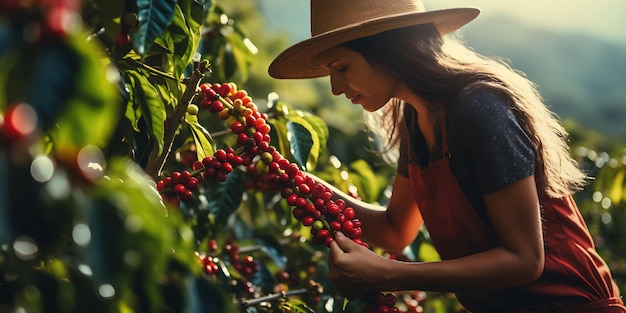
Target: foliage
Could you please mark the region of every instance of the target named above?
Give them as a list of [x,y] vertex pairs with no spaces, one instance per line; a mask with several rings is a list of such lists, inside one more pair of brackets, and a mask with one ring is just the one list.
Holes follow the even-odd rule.
[[604,151],[598,151],[591,148],[581,146],[574,150],[582,165],[593,179],[589,187],[576,195],[576,200],[583,215],[594,237],[598,251],[606,261],[612,270],[614,278],[622,291],[626,290],[626,251],[625,247],[626,225],[626,150],[622,149],[611,154]]
[[[574,119],[587,128],[601,131],[606,135],[618,137],[623,141],[626,137],[626,130],[623,126],[626,115],[625,107],[626,91],[623,87],[626,83],[626,78],[623,74],[626,69],[626,61],[621,57],[626,51],[625,42],[608,42],[599,38],[578,33],[560,34],[531,25],[527,25],[506,17],[500,16],[489,17],[485,15],[463,29],[463,38],[479,52],[489,55],[504,56],[513,67],[522,71],[537,84],[547,104],[562,117]],[[498,27],[506,23],[507,27]]]
[[[258,312],[359,312],[364,303],[358,300],[344,304],[327,277],[324,247],[313,243],[314,233],[293,216],[293,206],[267,180],[257,155],[255,167],[239,165],[218,181],[200,181],[192,197],[173,206],[158,183],[186,170],[201,177],[198,163],[226,149],[241,146],[232,130],[236,120],[211,112],[201,87],[220,82],[235,90],[249,82],[258,96],[254,107],[271,127],[269,144],[301,171],[310,171],[355,197],[383,204],[388,200],[390,178],[395,172],[375,155],[355,148],[369,145],[366,132],[347,131],[326,118],[331,110],[322,104],[309,110],[288,103],[269,90],[264,90],[254,74],[257,48],[248,37],[248,31],[215,2],[153,0],[119,1],[91,0],[79,7],[76,1],[33,1],[26,3],[1,3],[0,32],[0,70],[0,176],[4,181],[0,186],[0,311],[55,312]],[[598,178],[587,192],[580,193],[581,209],[590,223],[600,249],[615,272],[621,287],[626,284],[623,247],[626,193],[624,157],[614,159],[588,148],[581,160]],[[416,292],[396,293],[400,311],[449,312],[460,308],[449,294]],[[439,259],[424,230],[402,256],[391,256],[373,246],[380,255],[422,261]]]

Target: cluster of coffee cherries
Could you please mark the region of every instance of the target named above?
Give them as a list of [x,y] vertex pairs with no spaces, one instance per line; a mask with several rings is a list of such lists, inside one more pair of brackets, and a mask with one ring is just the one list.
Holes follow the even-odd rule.
[[214,256],[202,254],[198,254],[198,256],[202,265],[204,272],[209,275],[214,276],[218,274],[220,270],[219,265],[218,266],[219,259],[212,257]]
[[333,194],[326,186],[319,184],[299,170],[293,174],[293,186],[286,186],[282,188],[281,194],[286,200],[289,205],[294,206],[292,213],[294,217],[298,220],[305,226],[311,227],[312,242],[316,244],[323,244],[328,247],[333,240],[333,232],[340,231],[357,243],[368,248],[368,245],[360,239],[362,232],[360,219],[356,218],[354,209],[346,205],[343,199],[332,200]]
[[180,205],[180,201],[190,201],[193,197],[193,192],[197,190],[200,183],[199,177],[195,177],[188,171],[184,171],[182,172],[173,172],[170,177],[166,177],[157,183],[157,190],[162,194],[162,199],[176,205]]
[[230,241],[225,244],[224,249],[224,253],[226,253],[230,256],[231,263],[235,269],[245,277],[249,279],[260,269],[258,264],[252,255],[247,255],[242,259],[239,254],[240,254],[240,247],[233,242],[234,241]]
[[236,154],[232,146],[225,149],[218,149],[213,156],[206,157],[200,161],[195,161],[192,166],[192,169],[197,172],[199,170],[198,175],[204,180],[212,180],[220,182],[224,182],[226,179],[228,174],[232,172],[236,167],[241,165],[245,162],[242,157]]
[[270,144],[271,139],[269,135],[270,127],[267,123],[267,115],[259,113],[256,105],[244,90],[237,90],[235,83],[213,84],[206,83],[200,85],[200,93],[203,98],[198,105],[202,109],[207,109],[212,113],[219,113],[219,117],[223,120],[230,131],[237,136],[237,144],[241,153],[237,153],[232,147],[216,150],[213,156],[208,156],[201,160],[193,162],[192,167],[193,171],[188,173],[173,172],[169,177],[165,177],[157,183],[157,189],[160,193],[163,200],[178,207],[181,201],[186,202],[193,200],[193,193],[197,188],[196,181],[191,181],[191,186],[187,185],[187,180],[178,181],[177,177],[185,177],[189,176],[196,179],[198,183],[209,181],[223,182],[234,169],[239,166],[248,166],[255,162],[259,162],[257,157],[261,154],[277,152]]
[[[242,278],[232,278],[230,281],[230,291],[242,297],[252,297],[257,291],[250,279],[258,270],[258,265],[254,260],[254,258],[250,255],[245,256],[242,260],[240,257],[240,247],[232,240],[228,240],[223,246],[221,252],[218,252],[217,240],[211,239],[208,242],[208,250],[210,255],[214,255],[212,260],[217,260],[216,254],[226,260],[241,274]],[[214,276],[218,272],[209,272],[205,267],[205,273]],[[201,262],[203,261],[203,255],[199,255]],[[206,258],[212,258],[209,256],[204,256]]]
[[[217,150],[214,155],[193,163],[193,172],[172,173],[171,177],[165,177],[157,183],[157,187],[164,201],[179,205],[181,201],[190,201],[193,197],[193,193],[204,180],[225,181],[228,174],[240,165],[246,167],[246,172],[253,172],[263,179],[264,183],[279,190],[281,195],[293,209],[292,214],[303,226],[311,227],[312,243],[329,246],[333,240],[335,232],[340,231],[357,243],[365,247],[369,245],[360,239],[362,232],[361,223],[355,215],[355,210],[347,205],[343,199],[333,199],[333,193],[329,188],[317,182],[299,169],[297,165],[284,158],[270,143],[270,127],[267,123],[267,115],[260,113],[251,98],[245,90],[238,90],[234,83],[205,83],[200,85],[200,94],[203,98],[199,104],[199,109],[205,109],[212,113],[217,113],[230,131],[237,136],[236,142],[238,147]],[[254,259],[240,263],[242,272],[254,271]]]
[[225,261],[230,264],[241,274],[241,278],[232,278],[230,281],[230,290],[239,296],[246,297],[254,296],[257,291],[254,285],[250,280],[253,275],[259,270],[259,265],[254,259],[252,255],[247,255],[242,258],[240,256],[240,247],[232,240],[228,240],[219,252],[216,240],[210,239],[207,245],[208,247],[207,254],[195,252],[205,273],[210,276],[215,277],[219,274],[221,269],[220,264],[224,265],[227,263],[220,263]]
[[241,259],[240,254],[240,248],[230,239],[223,247],[221,253],[218,253],[218,248],[215,240],[211,239],[208,243],[208,254],[200,253],[196,253],[201,263],[206,274],[214,276],[219,273],[220,269],[218,262],[222,262],[218,255],[228,259],[231,265],[243,276],[248,279],[252,277],[260,269],[258,264],[252,255],[247,255]]
[[200,261],[203,267],[205,273],[209,275],[214,276],[218,273],[220,269],[218,263],[220,260],[215,255],[218,249],[216,241],[212,238],[208,243],[208,254],[195,253]]
[[399,313],[399,309],[395,306],[397,299],[393,294],[384,294],[379,292],[367,296],[364,300],[365,304],[362,311],[364,313]]

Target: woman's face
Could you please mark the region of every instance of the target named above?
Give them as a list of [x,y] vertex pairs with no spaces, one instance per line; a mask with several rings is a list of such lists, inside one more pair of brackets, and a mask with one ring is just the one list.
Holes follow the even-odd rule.
[[396,97],[398,86],[395,79],[386,72],[369,64],[361,54],[345,47],[338,46],[325,51],[317,56],[313,61],[327,68],[328,67],[333,95],[339,95],[344,94],[354,104],[359,104],[367,111],[373,112],[379,109],[387,103],[392,97]]

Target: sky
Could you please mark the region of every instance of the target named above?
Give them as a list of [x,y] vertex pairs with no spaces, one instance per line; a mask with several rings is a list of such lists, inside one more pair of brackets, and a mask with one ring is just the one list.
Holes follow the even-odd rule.
[[520,20],[528,24],[552,29],[553,31],[573,33],[584,33],[626,45],[626,0],[595,0],[591,1],[581,0],[525,0],[521,1],[507,0],[424,0],[424,4],[428,10],[450,7],[460,7],[467,6],[480,8],[484,16],[499,14],[507,15]]
[[[589,35],[626,46],[626,0],[484,0],[423,0],[427,10],[455,7],[476,7],[482,10],[481,16],[505,15],[531,25],[543,28],[548,28],[555,32],[578,33]],[[309,22],[309,0],[259,0],[259,4],[267,17],[271,27],[272,26],[284,29],[292,33],[295,41],[305,39],[310,35]]]

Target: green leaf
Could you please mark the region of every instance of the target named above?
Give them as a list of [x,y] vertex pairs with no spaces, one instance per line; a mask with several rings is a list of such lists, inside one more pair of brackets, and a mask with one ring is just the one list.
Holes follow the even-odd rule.
[[289,312],[294,313],[315,313],[315,311],[307,306],[302,300],[292,298],[288,298],[288,300],[280,303],[280,307],[282,311],[289,310]]
[[46,130],[54,121],[58,113],[64,109],[65,102],[71,95],[76,87],[78,70],[80,64],[75,51],[72,47],[61,42],[50,42],[38,48],[36,54],[31,62],[34,63],[35,74],[30,85],[30,90],[27,102],[34,108],[37,113],[39,127]]
[[142,112],[141,107],[139,104],[139,100],[135,99],[134,83],[130,77],[127,77],[126,82],[127,88],[129,91],[129,100],[126,105],[125,116],[129,121],[134,131],[140,132],[139,123],[142,117]]
[[418,252],[418,257],[420,261],[426,262],[439,261],[440,257],[434,246],[429,242],[423,242],[420,246]]
[[237,33],[234,32],[227,36],[227,42],[230,44],[231,48],[229,56],[230,61],[233,65],[230,77],[234,74],[235,70],[239,71],[241,80],[246,81],[249,75],[250,52],[248,48],[243,44],[244,37]]
[[151,75],[147,78],[150,82],[156,89],[165,106],[167,112],[169,110],[173,111],[178,103],[179,98],[176,96],[182,94],[182,85],[178,84],[176,80],[169,79],[162,76],[157,76]]
[[350,164],[349,168],[351,169],[351,176],[355,175],[361,178],[357,181],[352,182],[357,186],[359,194],[362,199],[367,202],[372,202],[377,200],[380,193],[382,187],[379,183],[378,178],[370,166],[365,160],[359,159]]
[[137,0],[138,29],[131,34],[134,50],[141,55],[144,55],[149,49],[156,38],[160,36],[169,24],[173,17],[176,5],[176,1],[172,0]]
[[137,54],[129,53],[126,58],[118,62],[121,69],[126,70],[137,70],[140,68],[146,71],[151,76],[159,76],[171,80],[177,81],[173,74],[159,70],[140,61],[140,58]]
[[50,128],[48,132],[55,148],[58,151],[76,151],[82,147],[91,144],[102,148],[106,145],[119,119],[117,89],[107,78],[106,67],[98,56],[100,52],[100,47],[86,40],[84,36],[72,36],[67,39],[67,45],[75,52],[78,64],[72,85],[72,92],[65,101],[64,108],[55,121],[56,127]]
[[158,152],[161,153],[163,149],[164,141],[164,122],[166,118],[166,114],[165,105],[157,90],[150,82],[141,69],[135,70],[127,70],[130,79],[135,101],[138,103],[142,111],[142,115],[146,122],[149,131],[152,136],[154,141],[159,147]]
[[184,92],[184,85],[170,73],[164,72],[160,70],[141,62],[136,54],[131,53],[130,52],[126,58],[118,62],[118,66],[123,70],[128,71],[134,70],[135,71],[139,71],[148,77],[149,82],[156,87],[161,97],[168,106],[169,108],[173,109]]
[[277,140],[281,150],[286,157],[292,156],[295,161],[306,170],[311,170],[315,168],[321,153],[326,146],[328,138],[329,131],[327,126],[322,119],[307,112],[295,109],[282,101],[278,101],[271,109],[271,113],[276,113],[274,118],[269,121],[276,130]]
[[199,28],[194,29],[190,28],[187,17],[178,5],[176,6],[173,18],[167,29],[157,40],[173,52],[173,54],[167,56],[168,59],[172,66],[166,69],[176,77],[180,77],[185,69],[190,63],[198,45],[200,32]]
[[[120,16],[123,9],[124,1],[96,0],[92,0],[95,4],[95,14],[97,14],[97,20],[104,32],[100,36],[104,37],[105,42],[114,43],[117,36],[121,28],[120,22],[121,18]],[[87,16],[83,15],[83,19]]]
[[223,22],[221,16],[226,13],[218,6],[214,4],[206,20],[205,28],[203,29],[204,37],[201,41],[198,51],[211,63],[212,73],[211,75],[214,81],[224,81],[233,80],[236,75],[239,74],[239,80],[245,81],[248,77],[249,73],[249,66],[252,60],[254,54],[245,43],[247,36],[238,22]]
[[346,298],[345,297],[342,305],[342,310],[345,310],[350,301]]
[[[316,143],[314,149],[310,153],[315,155],[310,156],[309,160],[310,159],[312,167],[308,168],[310,170],[316,167],[318,159],[322,153],[325,149],[327,144],[329,133],[328,127],[323,120],[318,117],[308,113],[306,113],[301,116],[301,118],[307,121],[311,126],[311,130],[315,135],[315,139]],[[311,161],[314,160],[314,162]]]
[[186,42],[184,52],[181,48],[182,55],[177,51],[175,55],[179,57],[180,63],[176,68],[181,72],[176,72],[179,76],[192,61],[193,56],[198,49],[201,35],[201,28],[204,17],[204,9],[202,5],[196,1],[190,0],[181,1],[180,5],[181,15],[184,19],[184,24],[185,28],[180,28],[185,30],[185,33],[179,37],[174,36],[176,43],[178,38]]
[[[205,12],[204,5],[196,0],[181,0],[178,2],[183,12],[183,16],[187,17],[187,23],[190,29],[199,31],[204,21],[205,16]],[[210,7],[210,2],[206,4]]]
[[199,52],[202,56],[208,60],[211,65],[211,71],[210,76],[212,81],[227,81],[227,77],[225,69],[225,52],[226,40],[222,35],[218,35],[210,40],[201,40]]
[[286,268],[287,259],[284,253],[284,248],[282,244],[275,237],[271,236],[259,236],[256,240],[259,245],[264,253],[271,259],[272,259],[277,266],[282,269]]
[[290,116],[288,122],[287,122],[288,136],[291,146],[292,153],[299,164],[306,170],[310,170],[316,167],[319,156],[320,148],[319,138],[312,125],[302,117]]
[[611,202],[615,205],[619,204],[623,199],[624,192],[626,187],[625,184],[626,170],[623,169],[617,172],[610,186],[609,195]]
[[93,271],[94,280],[97,284],[110,283],[116,288],[116,294],[123,300],[132,302],[138,293],[149,307],[161,307],[163,300],[159,295],[159,285],[154,283],[173,273],[171,266],[175,260],[179,271],[198,274],[200,270],[197,266],[197,259],[194,255],[193,231],[184,223],[179,211],[168,210],[162,202],[153,182],[137,164],[126,158],[108,159],[105,175],[93,185],[90,194],[93,204],[88,209],[86,217],[81,222],[88,227],[92,241],[84,248],[83,257],[87,264]]
[[293,160],[293,156],[291,153],[289,140],[287,136],[288,131],[286,125],[286,119],[282,117],[276,118],[269,118],[267,121],[271,126],[270,134],[272,142],[272,145],[276,146],[286,159]]
[[319,117],[308,113],[304,113],[302,117],[310,123],[316,133],[319,140],[320,144],[319,143],[321,149],[325,149],[327,144],[329,133],[328,125]]
[[216,188],[212,188],[207,192],[207,196],[211,212],[215,215],[215,225],[225,225],[226,221],[230,215],[238,209],[242,200],[245,189],[244,175],[238,171],[233,171],[228,176],[226,181],[216,185]]
[[215,152],[215,145],[213,139],[210,134],[198,121],[197,115],[186,114],[185,121],[189,126],[193,136],[194,142],[196,146],[197,155],[197,159],[200,160],[204,159],[205,157],[212,156]]
[[190,309],[185,311],[191,313],[217,312],[224,313],[240,313],[241,311],[232,299],[232,294],[227,289],[220,285],[215,281],[199,277],[192,281],[187,289],[189,293],[187,296],[187,303],[196,305],[195,310]]

